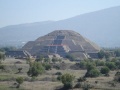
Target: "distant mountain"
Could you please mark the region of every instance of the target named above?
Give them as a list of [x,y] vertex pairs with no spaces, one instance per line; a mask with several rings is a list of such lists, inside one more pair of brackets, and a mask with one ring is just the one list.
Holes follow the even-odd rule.
[[65,29],[69,30],[73,30],[79,33],[85,37],[98,44],[99,46],[104,47],[120,47],[120,36],[119,38],[120,30],[120,6],[116,6],[118,7],[114,7],[97,11],[80,15],[70,18],[64,20],[56,21],[48,21],[32,23],[16,25],[7,26],[7,27],[0,28],[0,45],[21,45],[28,41],[33,40],[50,32],[56,30],[65,30]]

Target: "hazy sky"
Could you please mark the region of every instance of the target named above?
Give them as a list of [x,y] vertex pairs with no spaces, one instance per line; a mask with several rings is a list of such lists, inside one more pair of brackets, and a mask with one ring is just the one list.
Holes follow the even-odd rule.
[[120,0],[0,0],[0,27],[5,27],[3,26],[18,24],[25,23],[38,22],[42,21],[53,20],[55,21],[64,19],[68,18],[85,13],[86,13],[99,10],[102,9],[116,6],[120,6]]

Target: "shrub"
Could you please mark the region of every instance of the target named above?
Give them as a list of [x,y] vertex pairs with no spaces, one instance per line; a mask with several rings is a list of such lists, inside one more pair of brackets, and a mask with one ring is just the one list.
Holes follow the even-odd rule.
[[82,87],[82,83],[78,82],[74,87],[75,88],[81,88]]
[[61,75],[58,75],[57,80],[60,81],[61,81]]
[[86,67],[86,62],[85,61],[81,61],[79,64],[80,68],[85,69]]
[[24,80],[22,77],[18,77],[17,79],[16,77],[16,82],[18,83],[17,87],[18,89],[23,82]]
[[5,66],[4,65],[0,65],[0,68],[2,71],[5,70]]
[[99,83],[97,82],[99,81],[95,81],[95,84]]
[[106,62],[106,66],[111,70],[114,70],[116,67],[114,62]]
[[100,74],[99,70],[95,68],[96,69],[91,69],[91,70],[86,72],[85,77],[98,77]]
[[100,72],[103,74],[108,74],[110,70],[109,68],[105,66],[106,67],[102,67]]
[[104,58],[105,54],[105,53],[102,49],[99,53],[98,51],[98,58],[100,59]]
[[56,66],[55,64],[54,68],[58,70],[60,69],[60,66]]
[[82,82],[86,81],[86,78],[84,77],[80,77],[79,79],[78,77],[78,82]]
[[114,79],[114,81],[116,81],[120,83],[120,72],[116,72]]
[[89,75],[90,73],[90,77],[97,77],[101,74],[100,73],[98,69],[92,69],[91,71],[90,69]]
[[87,71],[89,72],[91,70],[96,68],[94,64],[92,63],[88,63],[87,66]]
[[90,84],[86,83],[85,82],[82,86],[83,90],[89,90],[91,88]]
[[98,66],[104,66],[105,64],[105,62],[103,61],[97,60],[95,62],[97,67]]
[[67,74],[65,74],[61,76],[61,80],[64,85],[64,88],[68,89],[73,87],[73,81],[75,77],[73,75]]
[[47,70],[51,70],[51,68],[52,68],[50,64],[46,63],[44,63],[42,64],[46,71]]
[[21,73],[22,68],[18,68],[18,73]]
[[43,73],[44,71],[44,67],[42,66],[43,65],[37,62],[34,62],[29,69],[28,73],[27,71],[28,76],[35,77],[33,76],[37,77],[38,75]]
[[55,75],[62,75],[62,73],[60,72],[56,72]]

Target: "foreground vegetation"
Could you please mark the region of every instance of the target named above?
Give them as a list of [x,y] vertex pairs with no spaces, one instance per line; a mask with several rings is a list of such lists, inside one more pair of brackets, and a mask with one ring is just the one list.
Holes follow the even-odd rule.
[[[119,90],[120,86],[120,59],[119,52],[118,49],[115,56],[114,56],[107,52],[101,51],[99,53],[99,59],[91,59],[91,58],[79,61],[80,62],[75,62],[74,59],[76,59],[72,56],[68,55],[66,59],[62,59],[58,58],[55,57],[51,59],[45,58],[41,56],[39,58],[35,59],[33,59],[27,58],[27,60],[23,60],[11,58],[4,58],[4,54],[2,51],[0,61],[1,59],[0,70],[0,90],[65,90],[69,89],[78,90],[103,90]],[[67,59],[71,58],[70,59],[70,60]]]

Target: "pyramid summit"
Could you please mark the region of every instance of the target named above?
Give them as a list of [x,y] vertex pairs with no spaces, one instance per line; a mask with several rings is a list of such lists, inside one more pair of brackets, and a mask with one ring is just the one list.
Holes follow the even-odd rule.
[[30,41],[24,45],[22,49],[25,50],[26,50],[30,53],[32,54],[30,55],[44,55],[48,54],[46,55],[57,54],[61,56],[61,57],[65,57],[68,53],[71,54],[76,55],[74,56],[81,58],[79,59],[84,59],[89,57],[93,58],[98,56],[95,55],[99,52],[100,48],[99,46],[87,39],[78,33],[74,31],[70,30],[56,30],[52,32],[47,34],[47,35],[37,38],[35,41]]

